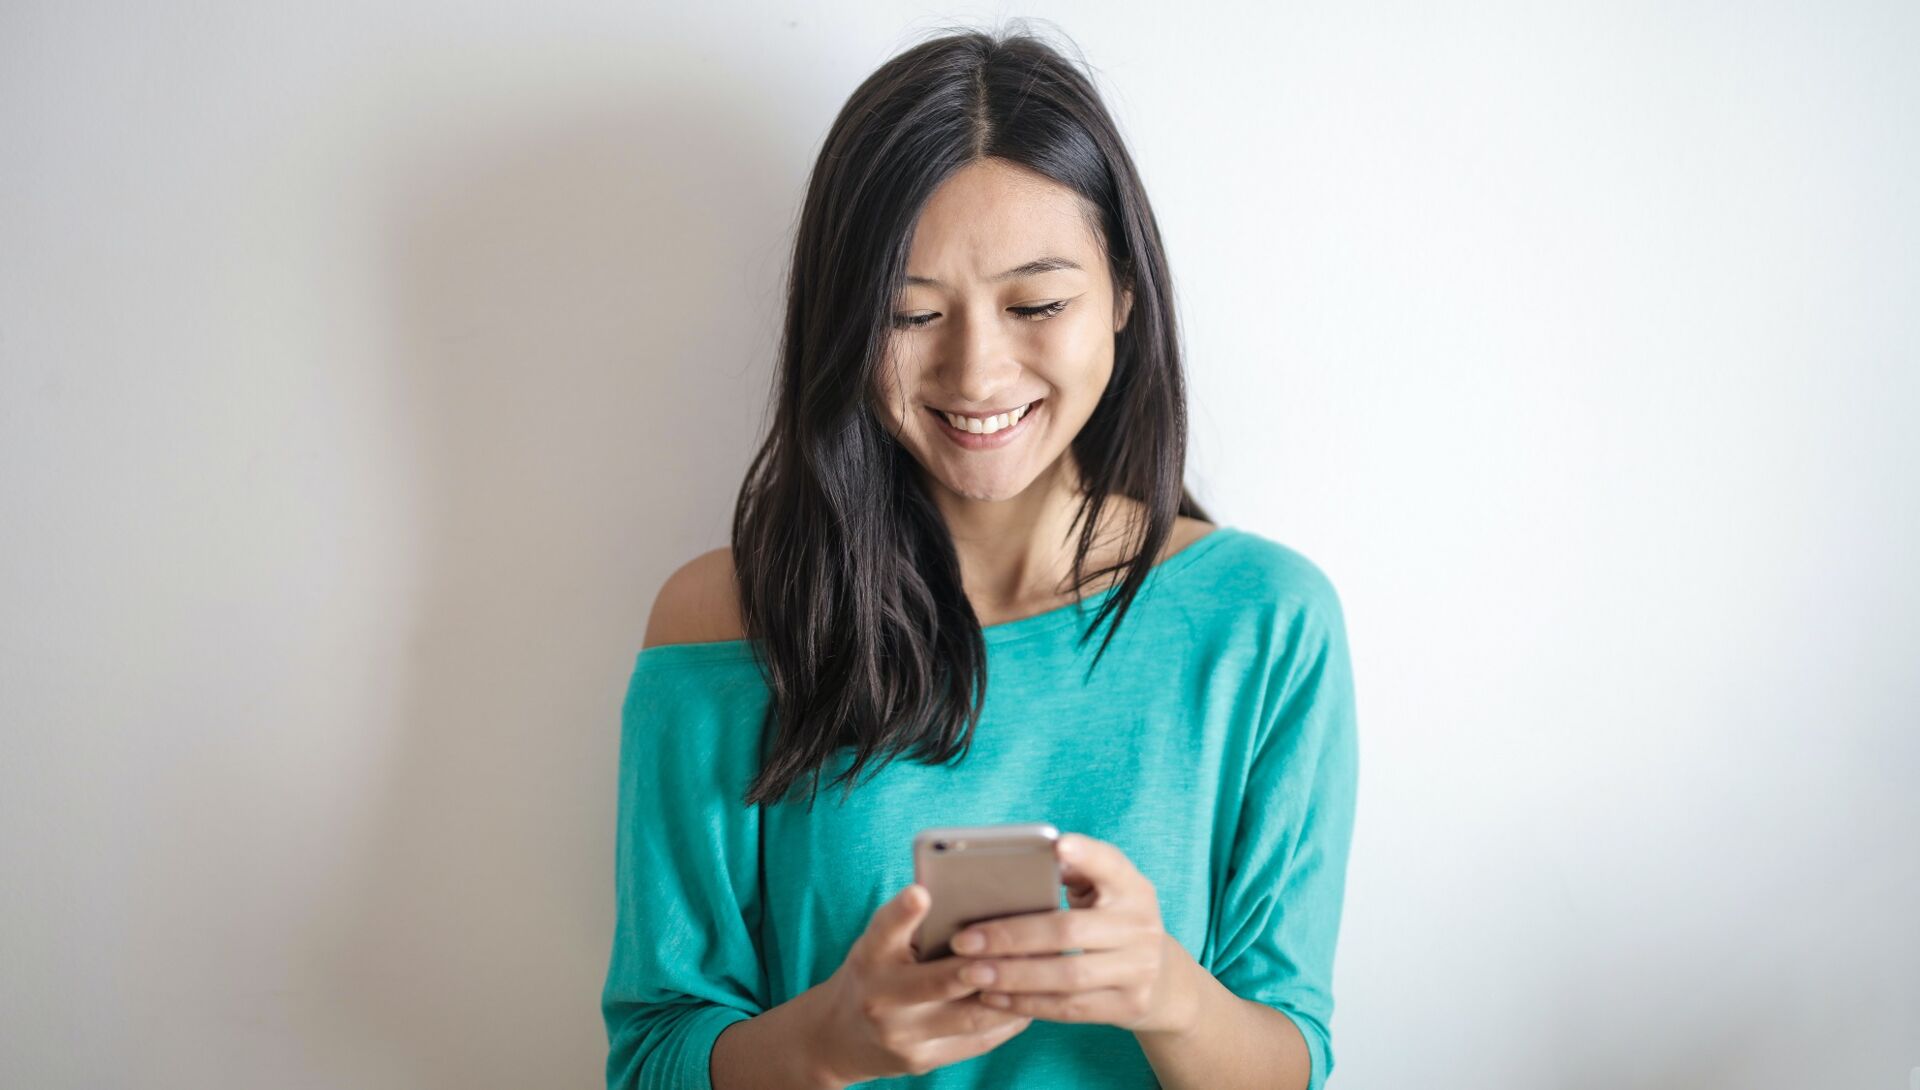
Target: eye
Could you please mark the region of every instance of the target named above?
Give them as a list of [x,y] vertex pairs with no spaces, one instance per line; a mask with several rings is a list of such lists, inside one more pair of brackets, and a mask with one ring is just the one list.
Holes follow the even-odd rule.
[[1027,320],[1044,320],[1058,314],[1066,308],[1069,300],[1060,300],[1042,306],[1009,308]]
[[[1055,316],[1062,312],[1069,304],[1070,300],[1060,300],[1048,304],[1030,307],[1014,307],[1009,309],[1023,320],[1030,321],[1042,321]],[[912,315],[895,315],[893,320],[896,327],[905,328],[917,328],[923,326],[939,315],[935,313]]]

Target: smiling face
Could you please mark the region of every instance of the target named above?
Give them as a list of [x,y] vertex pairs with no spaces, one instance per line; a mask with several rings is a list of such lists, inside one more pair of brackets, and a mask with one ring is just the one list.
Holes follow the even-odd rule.
[[[1004,160],[989,158],[961,167],[934,192],[921,212],[910,248],[906,283],[895,310],[888,350],[873,391],[876,412],[920,464],[929,483],[966,500],[993,501],[1014,498],[1055,467],[1098,403],[1113,370],[1116,331],[1124,327],[1132,299],[1124,291],[1117,301],[1104,248],[1083,201],[1073,190]],[[947,412],[981,420],[956,429]]]

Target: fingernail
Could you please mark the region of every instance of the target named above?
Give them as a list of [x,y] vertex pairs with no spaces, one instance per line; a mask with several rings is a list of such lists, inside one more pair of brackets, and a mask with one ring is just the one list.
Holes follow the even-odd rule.
[[963,971],[962,976],[967,982],[978,985],[990,984],[995,979],[995,973],[991,966],[981,964],[968,967]]
[[953,941],[954,948],[962,952],[974,952],[980,949],[984,943],[982,936],[976,931],[968,931],[960,934]]
[[999,1008],[1003,1008],[1008,1007],[1010,1000],[1006,994],[1000,993],[987,994],[982,996],[982,1001],[991,1006]]

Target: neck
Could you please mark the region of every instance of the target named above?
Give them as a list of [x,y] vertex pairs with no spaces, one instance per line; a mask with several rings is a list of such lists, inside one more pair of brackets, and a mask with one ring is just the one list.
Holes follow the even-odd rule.
[[[1071,594],[1072,561],[1080,529],[1082,483],[1071,447],[1020,494],[1004,500],[979,500],[959,495],[923,476],[949,529],[958,556],[963,583],[977,610],[998,614],[1021,611],[1022,606]],[[1102,516],[1102,529],[1088,558],[1088,569],[1112,562],[1129,541],[1118,532],[1136,504],[1124,496],[1112,495]]]

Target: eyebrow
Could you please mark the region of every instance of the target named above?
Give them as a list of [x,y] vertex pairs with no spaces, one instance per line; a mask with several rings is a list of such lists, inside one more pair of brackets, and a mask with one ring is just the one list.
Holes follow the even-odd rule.
[[[1082,266],[1075,262],[1065,258],[1053,256],[1043,256],[1015,267],[990,278],[990,282],[999,282],[1061,269],[1081,270]],[[931,278],[908,275],[905,279],[906,284],[945,287],[941,281]]]

